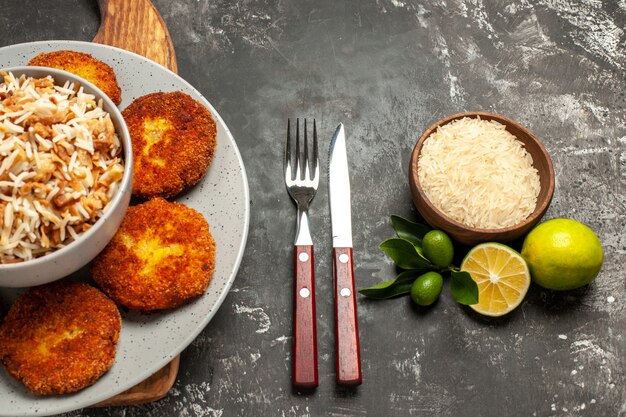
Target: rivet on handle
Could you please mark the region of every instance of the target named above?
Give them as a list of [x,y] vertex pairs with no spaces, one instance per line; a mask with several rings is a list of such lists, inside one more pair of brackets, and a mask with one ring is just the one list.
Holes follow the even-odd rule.
[[301,262],[307,262],[309,259],[309,255],[305,252],[301,252],[298,257]]

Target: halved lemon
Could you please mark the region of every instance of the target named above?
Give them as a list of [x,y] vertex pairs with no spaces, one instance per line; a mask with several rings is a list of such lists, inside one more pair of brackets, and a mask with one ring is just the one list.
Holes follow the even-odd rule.
[[460,269],[469,273],[478,286],[479,294],[479,303],[469,306],[474,310],[483,315],[495,317],[505,315],[517,307],[523,300],[528,290],[531,281],[529,269],[525,261],[518,252],[502,244],[489,242],[477,245],[467,254],[462,263]]

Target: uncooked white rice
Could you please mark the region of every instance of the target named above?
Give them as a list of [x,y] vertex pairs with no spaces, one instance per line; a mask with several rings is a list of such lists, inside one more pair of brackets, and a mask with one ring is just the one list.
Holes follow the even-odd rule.
[[538,171],[532,165],[532,158],[519,140],[505,129],[505,125],[496,122],[466,117],[440,127],[424,141],[418,162],[418,173],[419,181],[428,199],[440,210],[452,219],[469,226],[482,229],[500,229],[515,225],[527,218],[534,211],[540,188]]
[[92,226],[106,211],[123,175],[124,165],[121,155],[122,148],[109,115],[102,108],[102,101],[97,103],[94,95],[84,93],[82,88],[68,82],[63,86],[56,85],[51,77],[36,79],[23,76],[16,78],[13,74],[1,71],[0,91],[0,263],[14,263],[38,257],[64,246],[76,239]]

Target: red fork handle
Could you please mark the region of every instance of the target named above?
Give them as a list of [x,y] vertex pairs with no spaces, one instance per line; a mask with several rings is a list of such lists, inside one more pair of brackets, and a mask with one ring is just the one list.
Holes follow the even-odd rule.
[[294,256],[295,260],[294,301],[293,344],[293,387],[304,389],[310,389],[318,386],[318,365],[316,323],[315,293],[314,280],[314,258],[312,245],[295,246]]
[[361,384],[362,378],[359,341],[353,266],[352,247],[334,248],[333,255],[335,286],[335,315],[336,345],[336,381],[339,386],[354,387]]

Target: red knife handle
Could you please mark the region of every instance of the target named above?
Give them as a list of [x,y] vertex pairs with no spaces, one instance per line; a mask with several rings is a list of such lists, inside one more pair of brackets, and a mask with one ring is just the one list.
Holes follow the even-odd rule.
[[360,354],[360,345],[359,341],[353,266],[352,247],[334,248],[333,255],[335,283],[335,318],[336,340],[336,381],[339,386],[354,387],[360,385],[362,381]]
[[293,385],[297,388],[308,389],[318,387],[318,365],[316,323],[315,291],[314,280],[314,258],[312,245],[295,246],[294,312],[293,333]]

